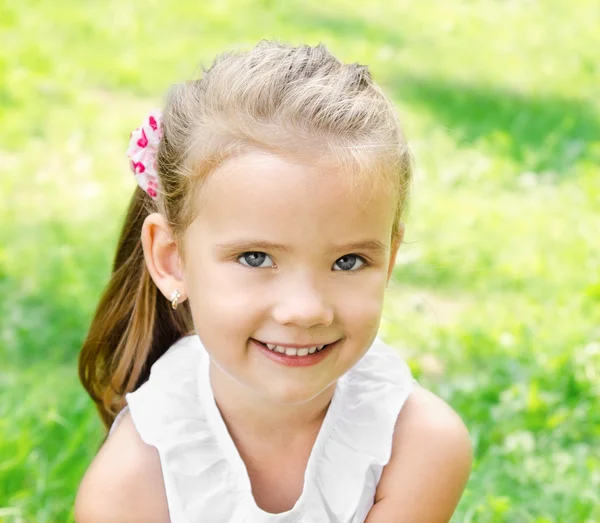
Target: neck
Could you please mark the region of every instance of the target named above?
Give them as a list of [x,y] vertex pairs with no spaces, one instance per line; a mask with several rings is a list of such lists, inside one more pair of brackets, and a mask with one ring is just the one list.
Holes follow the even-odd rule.
[[308,433],[313,433],[319,430],[327,411],[335,389],[335,382],[321,393],[307,402],[291,405],[274,402],[255,393],[226,374],[210,361],[210,379],[216,403],[228,428],[231,433],[244,434],[255,437],[263,438],[267,441],[272,440],[274,435],[291,438]]

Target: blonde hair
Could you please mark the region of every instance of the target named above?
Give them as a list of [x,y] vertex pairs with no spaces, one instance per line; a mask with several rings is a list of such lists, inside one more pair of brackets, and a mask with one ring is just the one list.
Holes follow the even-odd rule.
[[112,275],[98,306],[80,355],[79,372],[82,383],[96,404],[104,424],[108,428],[125,402],[124,395],[147,381],[151,365],[180,337],[195,332],[188,300],[174,310],[157,289],[146,267],[140,237],[143,220],[152,212],[159,212],[166,218],[182,256],[184,232],[195,217],[197,207],[194,203],[203,179],[224,161],[244,151],[255,149],[290,155],[310,154],[311,158],[328,158],[338,163],[359,183],[371,186],[387,182],[397,195],[396,217],[391,234],[397,235],[400,220],[406,206],[412,175],[412,161],[394,105],[373,80],[366,66],[342,63],[321,44],[293,46],[275,41],[262,40],[250,51],[231,51],[220,54],[198,79],[174,85],[168,91],[162,119],[163,133],[157,156],[160,195],[154,201],[137,187],[130,203],[114,261]]

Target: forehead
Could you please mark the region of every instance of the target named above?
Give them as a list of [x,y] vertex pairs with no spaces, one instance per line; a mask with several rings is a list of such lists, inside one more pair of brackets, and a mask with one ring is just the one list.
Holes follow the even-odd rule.
[[375,237],[381,240],[389,238],[395,213],[396,196],[385,183],[378,183],[373,174],[358,175],[350,173],[327,159],[302,159],[276,155],[262,151],[250,151],[235,157],[224,163],[206,178],[199,193],[197,218],[191,227],[193,232],[215,236],[232,235],[267,236],[287,243],[293,239],[301,239],[326,242],[339,239],[340,235],[348,239]]

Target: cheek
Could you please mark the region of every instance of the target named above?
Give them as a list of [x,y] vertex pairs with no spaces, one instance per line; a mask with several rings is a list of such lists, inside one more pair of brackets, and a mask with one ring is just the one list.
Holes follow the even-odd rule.
[[378,329],[381,317],[383,305],[383,300],[378,296],[372,296],[371,299],[364,298],[360,301],[354,300],[355,301],[344,305],[343,318],[344,323],[351,336],[357,338],[368,338],[375,333]]
[[231,333],[242,330],[255,321],[261,310],[260,290],[246,277],[240,274],[240,269],[227,263],[213,263],[207,262],[202,271],[196,271],[189,280],[190,288],[190,301],[194,318],[197,328],[204,327],[221,329],[225,328]]
[[363,332],[365,337],[370,336],[378,328],[382,312],[386,285],[383,271],[374,271],[359,282],[345,282],[338,290],[336,300],[336,306],[340,319],[348,330],[359,338]]

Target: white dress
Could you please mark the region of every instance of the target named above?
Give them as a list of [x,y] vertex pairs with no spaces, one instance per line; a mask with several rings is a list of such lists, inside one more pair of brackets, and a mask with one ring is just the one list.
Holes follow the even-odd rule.
[[333,397],[309,458],[304,478],[304,489],[292,510],[277,514],[268,513],[257,506],[252,495],[249,475],[216,405],[209,379],[209,357],[198,336],[194,334],[180,339],[152,366],[149,379],[135,391],[126,395],[127,406],[115,419],[111,432],[127,408],[142,441],[157,448],[161,461],[171,523],[327,523],[362,523],[373,505],[375,492],[384,466],[389,462],[396,419],[415,382],[408,367],[395,350],[376,337],[370,349],[357,364],[338,380]]

